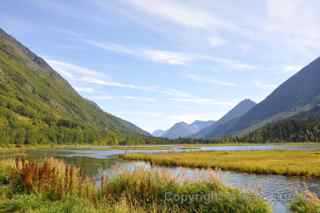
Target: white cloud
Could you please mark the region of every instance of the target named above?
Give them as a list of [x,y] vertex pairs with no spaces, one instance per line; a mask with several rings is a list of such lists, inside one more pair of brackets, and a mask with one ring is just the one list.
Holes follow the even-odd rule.
[[213,79],[212,77],[205,77],[193,74],[188,74],[186,77],[194,81],[200,82],[203,83],[207,83],[217,85],[231,87],[236,87],[237,85],[237,84],[230,82],[222,81]]
[[199,54],[188,53],[175,51],[161,50],[157,49],[141,48],[131,48],[120,44],[104,42],[100,42],[88,40],[81,40],[84,42],[93,46],[107,50],[115,53],[129,55],[135,57],[141,58],[149,61],[171,65],[186,65],[198,61],[207,61],[221,64],[233,70],[245,71],[257,69],[255,65],[247,64],[236,60],[225,58],[215,57]]
[[162,94],[174,97],[190,97],[192,96],[188,93],[187,92],[175,89],[165,89],[167,90],[162,90],[161,92]]
[[150,60],[155,62],[168,64],[175,65],[185,65],[193,60],[193,58],[182,53],[169,51],[157,50],[144,50],[143,53],[144,57]]
[[291,74],[296,73],[302,69],[304,67],[300,65],[287,65],[283,67],[284,72],[287,73]]
[[131,96],[124,96],[123,98],[127,100],[136,101],[150,102],[153,103],[157,101],[155,98],[147,97]]
[[268,90],[272,89],[276,89],[277,87],[277,85],[273,84],[263,83],[258,81],[254,81],[254,85],[259,88],[262,89],[268,89]]
[[82,39],[82,41],[93,46],[103,49],[111,51],[116,53],[132,55],[136,55],[138,52],[131,48],[129,48],[123,45],[114,43],[103,42],[99,42],[91,40],[86,39]]
[[127,83],[115,81],[111,79],[108,75],[105,74],[92,69],[87,68],[77,65],[62,61],[54,60],[47,60],[50,65],[62,75],[68,79],[72,82],[83,83],[89,84],[106,86],[132,89],[145,91],[149,91],[153,92],[157,91],[157,88],[153,86],[144,86]]
[[129,55],[135,57],[143,58],[143,59],[158,63],[162,63],[172,65],[185,65],[193,60],[193,58],[183,53],[172,51],[154,49],[140,48],[130,48],[120,44],[115,43],[101,42],[99,42],[85,39],[81,41],[94,46],[100,48],[116,53]]
[[226,45],[228,42],[227,40],[221,37],[212,37],[208,39],[210,46],[215,47]]
[[225,58],[208,56],[204,55],[198,55],[198,58],[216,63],[220,64],[232,70],[233,71],[251,71],[256,69],[257,67],[254,65],[238,61],[238,60],[231,59]]
[[96,77],[101,75],[100,73],[94,70],[90,69],[80,66],[62,61],[56,60],[47,59],[46,61],[58,72],[62,75],[68,77],[75,77],[75,75],[80,76],[78,75],[91,76]]
[[95,100],[111,100],[115,98],[113,96],[103,95],[98,95],[96,96],[92,96],[91,98]]
[[[320,30],[319,26],[320,16],[319,14],[320,2],[316,0],[311,0],[307,1],[301,0],[266,0],[266,23],[264,23],[264,32],[266,35],[270,35],[274,37],[274,39],[267,39],[274,42],[288,45],[291,49],[295,49],[299,51],[305,52],[307,50],[317,50],[320,46]],[[259,37],[263,37],[260,34]]]
[[196,104],[203,105],[214,105],[231,106],[235,104],[231,102],[223,102],[217,101],[213,99],[207,98],[200,98],[192,97],[190,98],[169,98],[170,101],[176,102],[180,102]]
[[95,89],[94,88],[86,87],[78,86],[74,86],[74,90],[75,88],[78,92],[91,93],[95,93]]
[[148,14],[155,16],[167,21],[175,23],[179,25],[197,28],[202,28],[207,29],[214,26],[219,26],[222,24],[218,21],[212,15],[201,9],[196,8],[195,5],[188,5],[188,3],[181,4],[176,1],[162,0],[155,0],[151,1],[147,0],[128,0],[129,3],[136,8],[143,11]]
[[47,60],[48,63],[58,72],[63,76],[67,78],[73,84],[79,89],[80,93],[82,89],[85,92],[93,92],[94,88],[85,88],[78,84],[89,84],[95,86],[104,86],[121,88],[132,89],[142,91],[155,93],[172,97],[190,97],[191,95],[187,92],[171,88],[164,89],[157,86],[145,86],[134,84],[116,81],[112,80],[109,76],[105,74],[92,69],[87,68],[77,65],[62,61],[54,60]]

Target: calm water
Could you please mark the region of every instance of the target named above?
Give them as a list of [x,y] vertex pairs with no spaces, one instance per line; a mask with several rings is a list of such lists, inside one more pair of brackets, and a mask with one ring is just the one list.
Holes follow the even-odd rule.
[[[125,161],[118,158],[116,155],[128,153],[148,153],[193,151],[189,149],[186,150],[179,146],[172,146],[167,149],[155,150],[91,150],[78,150],[74,149],[52,150],[51,151],[45,150],[30,151],[26,153],[26,158],[41,159],[48,156],[53,156],[61,159],[70,164],[81,167],[87,174],[99,181],[102,175],[110,176],[114,176],[125,170],[131,170],[142,167],[152,170],[159,170],[168,172],[175,176],[181,176],[192,179],[205,179],[212,175],[212,170],[183,168],[179,167],[173,168],[153,166],[146,162],[136,161]],[[275,175],[257,175],[225,171],[214,171],[221,181],[227,185],[256,192],[268,200],[272,206],[274,212],[280,213],[285,212],[289,212],[287,206],[288,202],[298,193],[308,189],[320,195],[320,179],[303,178],[295,177],[287,177]],[[245,150],[269,150],[273,149],[278,150],[320,150],[320,145],[309,144],[307,145],[277,145],[255,146],[204,146],[198,147],[194,150],[200,151],[217,150],[217,151],[226,150],[230,151]],[[14,155],[7,155],[1,154],[4,159]]]

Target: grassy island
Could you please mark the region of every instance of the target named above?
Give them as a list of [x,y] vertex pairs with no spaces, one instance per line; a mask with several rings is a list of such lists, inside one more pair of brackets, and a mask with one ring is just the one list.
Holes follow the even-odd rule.
[[121,156],[123,159],[130,160],[139,160],[148,161],[154,164],[164,166],[179,166],[195,168],[209,168],[242,172],[260,174],[274,174],[292,176],[307,176],[320,177],[320,151],[281,151],[270,150],[266,151],[221,151],[199,152],[168,153],[150,154],[129,154]]

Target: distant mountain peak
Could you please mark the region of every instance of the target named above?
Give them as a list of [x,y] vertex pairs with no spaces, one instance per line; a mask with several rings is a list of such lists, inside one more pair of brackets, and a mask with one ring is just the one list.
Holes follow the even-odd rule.
[[172,139],[181,138],[179,137],[185,138],[190,137],[198,132],[204,128],[206,128],[216,122],[211,120],[206,121],[196,120],[195,121],[190,124],[189,124],[185,122],[180,122],[176,123],[169,129],[162,134],[162,137],[166,137]]
[[175,123],[174,126],[187,125],[189,124],[183,121],[181,122]]
[[161,137],[165,132],[164,130],[157,129],[159,130],[154,130],[152,133],[153,136],[157,137]]
[[240,102],[226,114],[219,120],[215,123],[203,129],[197,133],[194,137],[199,138],[215,137],[216,134],[220,134],[226,130],[226,123],[234,121],[239,118],[245,114],[255,106],[256,106],[256,103],[250,99],[245,99]]

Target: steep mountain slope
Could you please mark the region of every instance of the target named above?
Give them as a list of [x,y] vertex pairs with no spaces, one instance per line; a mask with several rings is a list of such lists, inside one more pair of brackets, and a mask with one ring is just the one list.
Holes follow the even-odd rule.
[[214,138],[222,136],[239,118],[245,114],[250,110],[256,105],[256,103],[249,99],[245,99],[238,104],[219,120],[217,122],[212,125],[205,128],[200,131],[195,135],[192,137],[199,138]]
[[56,72],[41,58],[37,56],[12,37],[0,29],[0,134],[0,143],[19,143],[23,144],[38,143],[90,143],[102,139],[115,141],[119,140],[119,136],[130,135],[145,134],[147,133],[132,124],[102,111],[96,104],[83,98]]
[[286,119],[273,123],[268,124],[261,128],[241,137],[241,141],[258,143],[279,142],[301,142],[305,141],[312,142],[320,142],[320,106],[317,106],[312,109],[308,111],[301,112],[296,115]]
[[162,130],[156,130],[152,132],[152,135],[156,137],[160,137],[166,132]]
[[273,122],[290,117],[302,111],[307,110],[312,108],[320,102],[320,58],[318,58],[289,79],[281,85],[264,100],[242,117],[230,127],[226,134],[243,134],[263,126],[268,123]]
[[185,138],[190,137],[190,136],[195,134],[200,131],[204,128],[215,123],[215,121],[201,121],[197,120],[190,124],[188,124],[184,122],[177,123],[172,127],[168,130],[164,132],[161,136],[162,137],[173,139],[180,138]]

